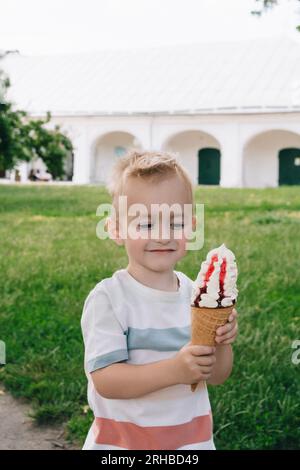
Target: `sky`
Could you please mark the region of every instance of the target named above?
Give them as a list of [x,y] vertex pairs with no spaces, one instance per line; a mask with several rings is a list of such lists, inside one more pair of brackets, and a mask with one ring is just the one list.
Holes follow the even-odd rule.
[[17,49],[24,54],[54,54],[93,51],[103,49],[153,47],[163,45],[246,39],[288,35],[300,40],[300,33],[295,32],[295,26],[300,23],[300,3],[296,0],[281,0],[280,5],[259,18],[250,14],[255,7],[255,0],[0,0],[0,50]]

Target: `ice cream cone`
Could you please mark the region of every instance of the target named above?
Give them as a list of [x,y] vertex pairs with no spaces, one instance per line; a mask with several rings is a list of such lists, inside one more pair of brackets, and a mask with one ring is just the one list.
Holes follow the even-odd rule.
[[[197,307],[191,306],[191,344],[195,345],[216,346],[215,339],[216,331],[219,327],[224,325],[227,321],[235,305],[230,305],[232,306],[219,308]],[[191,384],[191,390],[195,391],[198,384]]]

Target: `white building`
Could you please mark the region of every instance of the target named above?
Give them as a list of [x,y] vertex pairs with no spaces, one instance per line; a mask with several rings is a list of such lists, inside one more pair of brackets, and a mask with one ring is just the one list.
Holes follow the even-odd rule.
[[[43,116],[49,110],[53,115],[52,124],[60,124],[75,146],[73,176],[74,183],[104,183],[115,159],[130,147],[159,150],[163,149],[178,152],[180,160],[196,184],[219,184],[224,187],[275,187],[279,184],[300,184],[300,43],[285,38],[233,42],[161,47],[148,49],[114,50],[74,55],[33,57],[10,55],[0,64],[9,74],[12,84],[9,97],[21,108],[26,110],[33,116]],[[30,167],[25,164],[22,168],[22,180],[26,179]]]

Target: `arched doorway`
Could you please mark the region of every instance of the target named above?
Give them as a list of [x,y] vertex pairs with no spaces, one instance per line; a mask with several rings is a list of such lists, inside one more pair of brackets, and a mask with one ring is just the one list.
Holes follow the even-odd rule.
[[300,135],[291,131],[283,130],[270,130],[256,135],[249,140],[244,147],[243,154],[243,178],[245,187],[263,188],[268,187],[276,187],[282,184],[300,184],[299,179],[299,174],[300,170],[299,166],[300,148]]
[[300,148],[285,148],[280,151],[278,157],[279,155],[279,185],[300,185]]
[[220,185],[220,162],[221,154],[219,149],[213,148],[204,148],[198,151],[198,184],[213,185]]
[[119,158],[131,149],[141,149],[141,144],[135,136],[129,133],[120,131],[113,131],[104,135],[96,142],[93,153],[94,157],[91,168],[90,182],[95,183],[106,184],[112,169],[113,165],[116,161]]
[[[171,135],[162,146],[163,150],[174,152],[178,154],[177,158],[188,173],[191,179],[195,185],[199,183],[199,151],[209,149],[217,150],[219,157],[219,175],[217,183],[200,183],[201,184],[219,184],[220,178],[220,164],[221,146],[217,139],[212,135],[200,130],[187,130]],[[215,177],[213,181],[217,181]]]

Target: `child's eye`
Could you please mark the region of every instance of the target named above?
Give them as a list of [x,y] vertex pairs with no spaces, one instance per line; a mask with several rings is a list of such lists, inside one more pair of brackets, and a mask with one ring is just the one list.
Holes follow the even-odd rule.
[[[184,223],[171,223],[171,228],[176,229],[180,229],[184,228]],[[141,229],[151,229],[151,226],[154,224],[148,223],[146,224],[140,224],[137,226]]]
[[152,223],[151,225],[151,223],[146,223],[148,224],[139,224],[138,227],[142,229],[147,229],[151,228]]
[[174,229],[179,229],[184,228],[184,223],[176,223],[172,224]]

